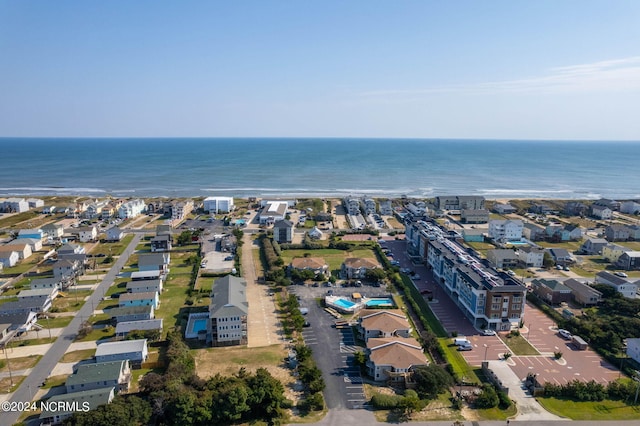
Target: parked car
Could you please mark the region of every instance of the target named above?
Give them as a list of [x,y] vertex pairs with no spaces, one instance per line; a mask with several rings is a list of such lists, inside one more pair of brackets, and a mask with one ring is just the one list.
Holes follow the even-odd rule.
[[627,274],[622,272],[617,271],[613,273],[615,274],[613,275],[619,276],[617,277],[627,278],[628,276]]
[[573,336],[572,335],[569,331],[563,329],[559,329],[558,332],[559,335],[566,340],[571,340]]
[[470,344],[466,345],[462,345],[458,346],[458,351],[469,351],[473,349],[473,346]]
[[494,330],[490,329],[486,329],[482,331],[482,334],[486,336],[492,336],[496,334],[496,332]]

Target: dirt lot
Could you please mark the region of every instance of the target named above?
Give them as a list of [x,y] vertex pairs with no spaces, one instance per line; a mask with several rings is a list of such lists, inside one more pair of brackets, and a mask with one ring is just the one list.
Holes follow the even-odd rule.
[[293,401],[298,401],[300,394],[294,390],[295,381],[289,369],[285,366],[284,362],[287,352],[283,343],[259,348],[235,347],[211,348],[193,351],[196,361],[196,370],[201,378],[210,378],[218,373],[225,376],[235,374],[243,366],[248,372],[254,372],[261,367],[265,368],[285,386],[285,396]]

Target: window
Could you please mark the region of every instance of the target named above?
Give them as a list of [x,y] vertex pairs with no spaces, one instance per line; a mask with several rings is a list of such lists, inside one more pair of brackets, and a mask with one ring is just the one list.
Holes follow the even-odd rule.
[[521,304],[512,304],[512,310],[520,310],[521,308]]
[[492,310],[496,310],[500,309],[500,304],[498,303],[494,304],[492,304],[491,308]]
[[507,298],[503,298],[503,303],[508,303],[509,301],[509,299]]

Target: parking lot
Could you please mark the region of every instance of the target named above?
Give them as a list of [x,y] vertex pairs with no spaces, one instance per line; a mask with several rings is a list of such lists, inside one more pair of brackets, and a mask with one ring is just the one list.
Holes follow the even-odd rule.
[[[314,358],[318,366],[322,371],[326,386],[324,394],[326,403],[329,409],[342,408],[353,409],[362,407],[366,402],[359,367],[354,364],[354,353],[364,348],[356,346],[355,341],[351,327],[335,328],[334,324],[335,318],[325,311],[315,299],[325,295],[329,289],[336,295],[347,296],[353,292],[354,288],[336,288],[297,286],[290,286],[290,292],[299,296],[301,307],[308,308],[307,320],[311,326],[304,329],[302,334],[306,344],[312,349]],[[370,297],[388,295],[382,288],[363,287],[356,290]]]
[[[525,327],[521,331],[523,337],[529,341],[540,354],[535,356],[512,356],[507,362],[519,378],[524,379],[528,373],[537,373],[539,382],[565,383],[575,379],[586,381],[594,380],[603,384],[619,377],[619,370],[590,349],[578,350],[568,341],[558,336],[556,324],[538,309],[528,304],[525,307],[524,322]],[[473,350],[461,352],[470,365],[479,366],[483,360],[497,360],[510,349],[496,336],[485,336],[476,330],[451,299],[434,281],[432,274],[428,272],[425,265],[414,265],[406,255],[406,242],[394,240],[383,243],[393,254],[393,259],[399,261],[401,268],[408,268],[420,275],[421,280],[413,280],[420,290],[431,290],[434,299],[429,305],[448,333],[455,331],[460,335],[466,336],[473,346]],[[564,355],[557,362],[553,356],[558,351]]]

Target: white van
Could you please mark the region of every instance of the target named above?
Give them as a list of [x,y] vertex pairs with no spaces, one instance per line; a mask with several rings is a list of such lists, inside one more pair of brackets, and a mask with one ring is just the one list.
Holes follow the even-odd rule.
[[569,331],[563,329],[559,329],[558,332],[559,335],[563,338],[567,340],[571,340],[573,336],[572,335]]
[[471,344],[467,339],[466,337],[458,337],[454,339],[454,345],[457,346],[470,346]]

